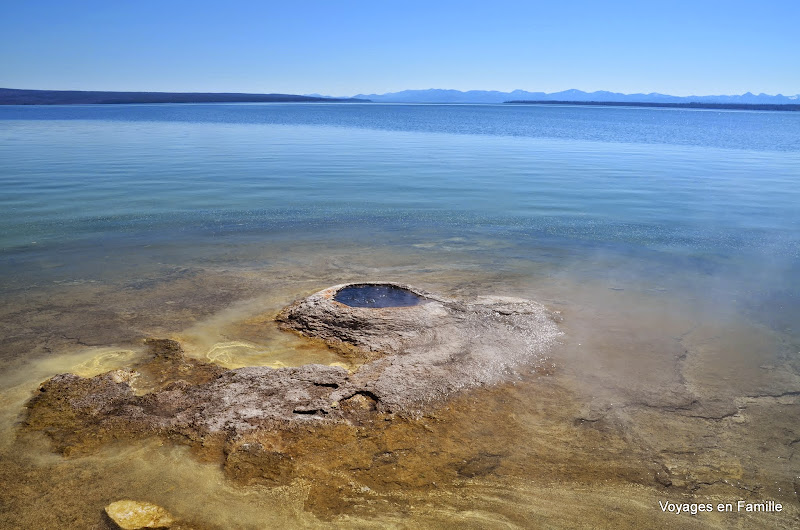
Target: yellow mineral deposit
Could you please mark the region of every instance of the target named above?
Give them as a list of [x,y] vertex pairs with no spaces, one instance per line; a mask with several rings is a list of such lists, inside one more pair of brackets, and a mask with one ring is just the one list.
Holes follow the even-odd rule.
[[121,500],[112,503],[105,507],[105,511],[111,520],[122,530],[164,529],[170,527],[174,522],[173,517],[163,508],[157,505],[145,502],[132,500]]

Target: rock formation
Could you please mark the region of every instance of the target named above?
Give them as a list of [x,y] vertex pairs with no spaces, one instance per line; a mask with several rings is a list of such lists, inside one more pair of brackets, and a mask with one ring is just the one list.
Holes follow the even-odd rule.
[[226,460],[226,469],[235,475],[247,475],[255,462],[272,462],[264,481],[285,482],[292,470],[285,449],[286,441],[277,440],[275,435],[326,425],[363,425],[395,415],[412,417],[427,411],[450,396],[476,386],[496,383],[514,377],[516,370],[539,363],[559,334],[556,317],[538,303],[520,299],[488,297],[469,302],[448,299],[407,286],[392,284],[358,284],[369,294],[371,286],[380,286],[417,299],[401,307],[352,307],[335,300],[343,285],[328,288],[292,304],[276,316],[280,326],[323,341],[347,355],[360,355],[366,362],[352,373],[340,367],[314,365],[286,368],[249,367],[231,370],[185,357],[178,342],[162,339],[148,339],[152,358],[127,370],[118,370],[87,378],[61,373],[44,383],[29,404],[25,428],[44,431],[54,441],[56,449],[66,453],[90,444],[121,437],[159,435],[199,447],[222,447]]

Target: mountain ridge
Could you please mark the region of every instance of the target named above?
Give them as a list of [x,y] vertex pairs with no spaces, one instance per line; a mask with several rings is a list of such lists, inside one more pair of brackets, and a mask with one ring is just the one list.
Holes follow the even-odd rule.
[[451,89],[425,89],[421,90],[407,90],[382,94],[357,94],[353,98],[368,99],[373,102],[414,103],[504,103],[511,100],[564,101],[585,102],[678,103],[760,104],[800,104],[800,94],[787,96],[780,94],[775,95],[746,93],[737,95],[675,96],[655,92],[647,94],[640,93],[628,94],[606,91],[587,92],[575,89],[551,93],[539,92],[530,92],[518,89],[509,92],[478,90],[462,91]]
[[800,94],[791,96],[747,93],[738,95],[676,96],[657,93],[642,93],[628,94],[606,91],[587,92],[575,89],[551,93],[516,90],[505,92],[493,90],[477,90],[463,91],[452,89],[407,90],[382,94],[361,94],[351,97],[334,97],[317,94],[294,95],[288,94],[161,92],[40,90],[0,88],[0,105],[51,104],[108,104],[131,103],[197,103],[220,102],[341,102],[414,103],[497,104],[520,101],[590,103],[618,103],[758,105],[800,105]]

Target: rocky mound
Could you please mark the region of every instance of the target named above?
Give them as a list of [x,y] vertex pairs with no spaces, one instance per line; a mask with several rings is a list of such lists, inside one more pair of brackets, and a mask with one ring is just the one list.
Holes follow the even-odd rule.
[[[504,297],[483,297],[471,302],[452,300],[402,284],[384,282],[338,285],[318,292],[287,307],[276,317],[281,326],[324,341],[332,347],[349,352],[353,350],[374,358],[349,378],[360,388],[376,396],[382,407],[392,411],[416,411],[455,392],[478,385],[495,383],[513,376],[516,368],[539,362],[560,333],[556,323],[557,317],[540,304],[529,300]],[[340,292],[358,287],[365,289],[388,286],[412,294],[419,299],[417,304],[392,307],[366,307],[350,306],[336,300]]]
[[[311,365],[294,368],[249,367],[231,370],[185,358],[177,341],[148,339],[153,358],[127,370],[119,370],[88,378],[63,373],[44,383],[29,405],[26,427],[47,432],[63,452],[89,439],[98,441],[125,433],[158,434],[202,444],[209,436],[235,441],[250,433],[292,429],[309,425],[342,423],[358,426],[386,414],[418,414],[451,395],[478,385],[492,384],[513,377],[518,367],[535,365],[560,333],[553,315],[540,304],[526,300],[488,296],[471,302],[450,300],[408,286],[386,283],[341,285],[325,289],[287,307],[277,317],[280,326],[323,341],[349,354],[362,354],[370,360],[353,373],[338,367]],[[337,294],[347,287],[350,305],[337,301]],[[370,295],[383,292],[390,300],[375,301]],[[394,299],[403,299],[403,305],[392,305]]]

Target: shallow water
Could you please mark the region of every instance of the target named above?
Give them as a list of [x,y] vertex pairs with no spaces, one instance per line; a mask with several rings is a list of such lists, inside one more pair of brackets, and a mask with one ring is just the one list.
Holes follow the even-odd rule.
[[[790,113],[475,106],[343,105],[162,105],[105,107],[0,108],[0,234],[2,279],[0,407],[3,471],[3,527],[102,526],[102,506],[125,496],[156,502],[200,528],[255,528],[276,525],[531,527],[641,526],[793,527],[797,520],[800,341],[796,324],[800,316],[800,116]],[[284,487],[233,484],[218,465],[161,440],[118,444],[68,458],[50,453],[46,440],[29,435],[17,440],[16,423],[40,381],[66,370],[86,376],[129,365],[143,354],[142,338],[153,336],[180,339],[188,355],[234,368],[247,365],[290,366],[312,362],[358,367],[324,346],[278,330],[272,319],[287,303],[330,285],[363,281],[396,281],[453,297],[500,295],[537,299],[562,315],[565,335],[544,368],[511,383],[466,394],[429,416],[355,443],[326,460],[309,441],[296,482]],[[657,501],[730,502],[740,498],[774,499],[787,506],[782,514],[709,514],[691,517],[662,513]],[[378,445],[395,460],[358,463]]]

